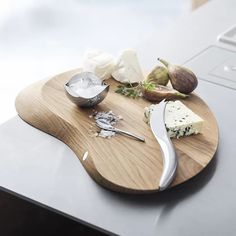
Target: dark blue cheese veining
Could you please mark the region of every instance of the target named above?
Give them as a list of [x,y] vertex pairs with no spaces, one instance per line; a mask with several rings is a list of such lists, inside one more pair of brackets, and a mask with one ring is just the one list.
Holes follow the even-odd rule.
[[[165,123],[168,134],[170,138],[178,138],[184,136],[189,136],[189,135],[201,133],[202,128],[203,124],[203,119],[187,107],[181,102],[179,101],[169,101],[166,106],[165,115]],[[150,106],[145,108],[144,113],[144,122],[149,123],[150,118],[152,110],[155,105],[154,104]]]

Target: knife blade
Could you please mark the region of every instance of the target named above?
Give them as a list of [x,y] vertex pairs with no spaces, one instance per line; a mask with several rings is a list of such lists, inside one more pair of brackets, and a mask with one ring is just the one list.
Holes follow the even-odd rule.
[[150,126],[153,133],[161,148],[161,153],[163,161],[163,169],[159,184],[159,190],[162,191],[166,189],[171,183],[175,175],[177,167],[177,158],[175,150],[171,140],[170,139],[167,132],[165,124],[165,110],[167,102],[163,100],[163,101],[156,105],[155,105],[153,110],[151,113],[150,122]]

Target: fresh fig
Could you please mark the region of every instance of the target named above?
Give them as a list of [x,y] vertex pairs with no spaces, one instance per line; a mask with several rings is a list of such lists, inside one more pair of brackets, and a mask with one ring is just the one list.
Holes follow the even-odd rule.
[[150,73],[147,77],[146,80],[148,83],[152,83],[156,85],[161,85],[166,86],[169,81],[169,77],[168,72],[166,68],[162,66],[156,66]]
[[165,99],[168,100],[183,98],[189,97],[188,96],[188,95],[181,93],[169,87],[164,86],[160,85],[157,85],[151,88],[149,84],[147,88],[147,85],[144,84],[142,87],[142,93],[143,97],[152,102],[156,102],[158,103]]
[[184,67],[176,65],[173,65],[164,60],[160,58],[157,59],[162,63],[162,64],[166,66],[170,78],[170,82],[171,82],[173,88],[182,93],[187,94],[191,93],[197,86],[198,85],[198,81],[196,75],[190,70]]

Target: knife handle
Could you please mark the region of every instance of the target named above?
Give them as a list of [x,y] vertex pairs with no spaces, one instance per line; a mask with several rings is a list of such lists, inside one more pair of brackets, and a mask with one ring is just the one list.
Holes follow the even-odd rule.
[[172,181],[175,176],[175,174],[177,167],[177,158],[175,150],[171,140],[170,139],[166,133],[162,138],[163,139],[158,139],[158,142],[161,147],[161,151],[163,162],[163,169],[159,184],[159,190],[162,191],[166,189]]

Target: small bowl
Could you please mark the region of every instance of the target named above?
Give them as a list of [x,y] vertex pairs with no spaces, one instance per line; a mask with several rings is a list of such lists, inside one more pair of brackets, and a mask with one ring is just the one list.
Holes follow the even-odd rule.
[[64,86],[66,93],[67,96],[72,102],[81,107],[92,107],[98,104],[104,100],[108,93],[109,89],[109,85],[108,85],[94,74],[90,72],[83,72],[73,76]]

